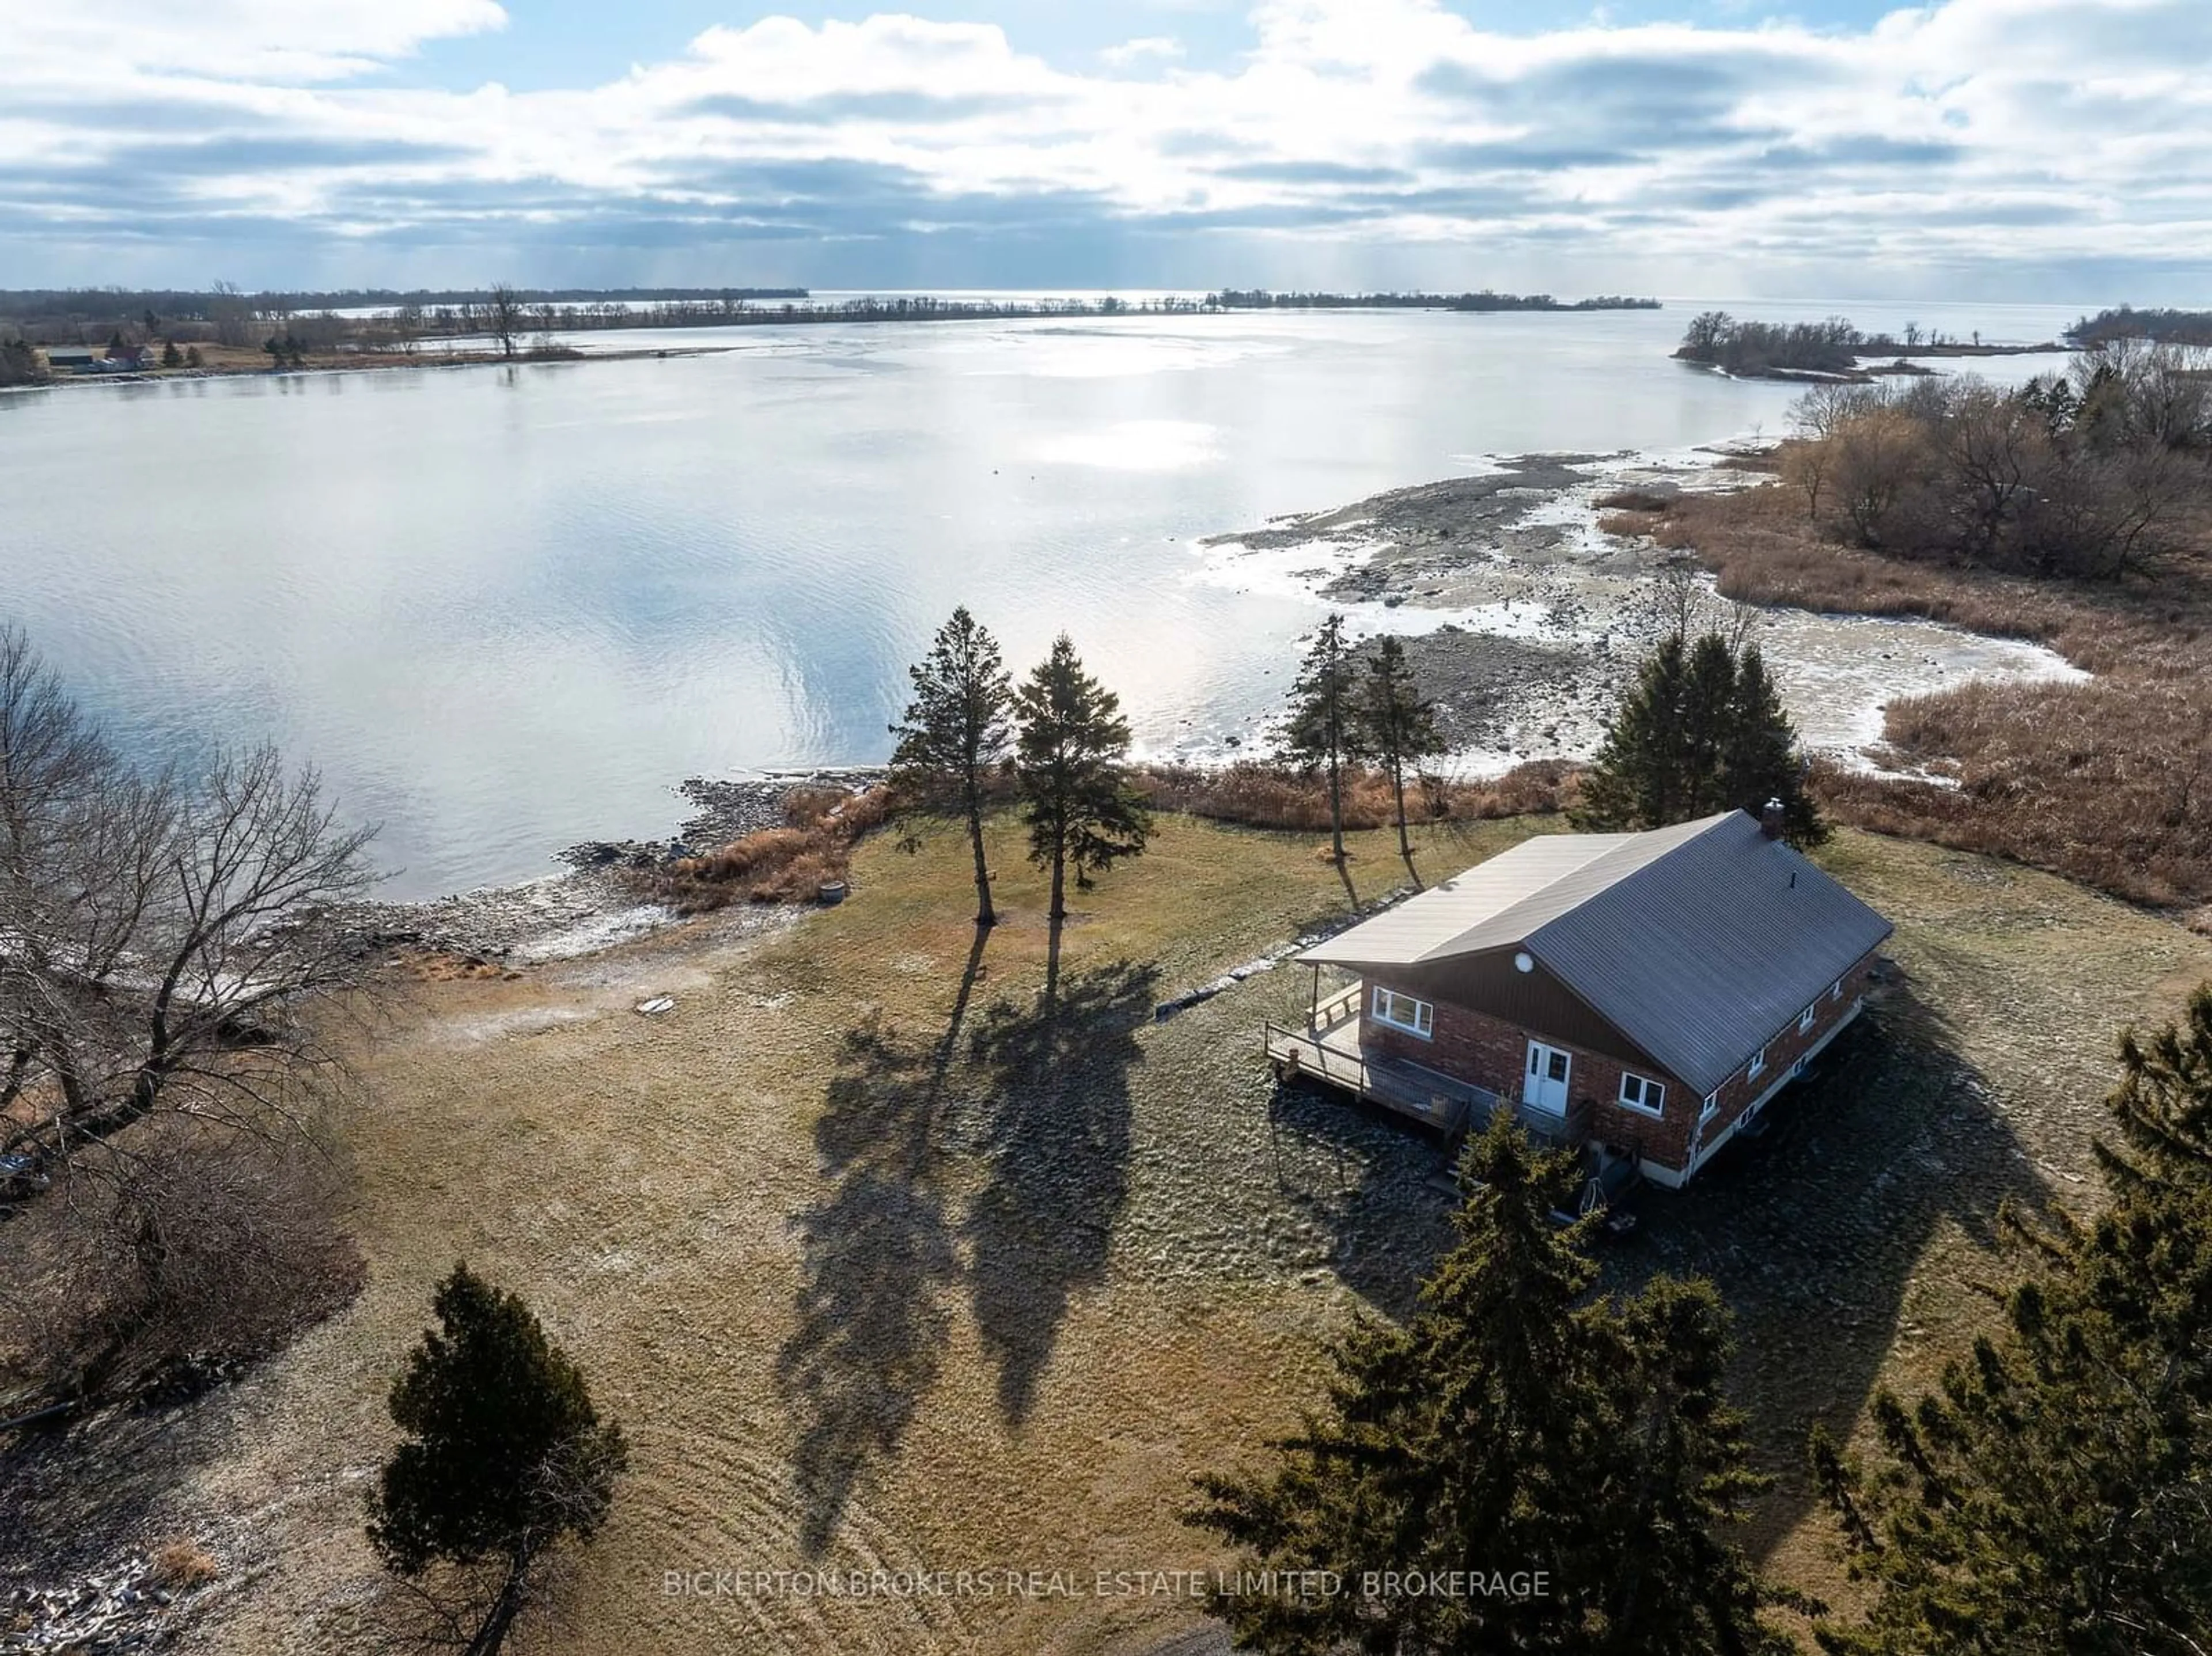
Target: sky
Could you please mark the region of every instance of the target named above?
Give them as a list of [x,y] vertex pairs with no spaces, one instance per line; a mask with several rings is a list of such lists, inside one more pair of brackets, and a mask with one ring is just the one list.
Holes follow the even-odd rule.
[[896,12],[844,1],[630,0],[0,0],[0,288],[76,284],[202,287],[775,285],[840,288],[1324,288],[2212,304],[2212,0],[1957,0],[1901,9],[1868,0],[1611,0],[1596,6],[1493,0],[915,0]]

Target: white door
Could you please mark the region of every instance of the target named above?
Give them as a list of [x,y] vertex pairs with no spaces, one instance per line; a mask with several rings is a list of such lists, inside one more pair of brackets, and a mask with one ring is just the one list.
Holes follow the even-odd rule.
[[1528,1043],[1527,1064],[1524,1071],[1523,1102],[1531,1107],[1563,1116],[1566,1113],[1571,1056],[1568,1052],[1533,1040]]

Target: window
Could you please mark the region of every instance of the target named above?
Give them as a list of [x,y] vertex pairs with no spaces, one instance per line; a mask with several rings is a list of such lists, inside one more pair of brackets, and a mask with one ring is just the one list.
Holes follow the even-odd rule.
[[1832,1000],[1840,998],[1842,985],[1842,979],[1838,979],[1832,986],[1830,998]]
[[1660,1083],[1638,1076],[1624,1072],[1620,1082],[1620,1101],[1625,1106],[1656,1117],[1663,1114],[1664,1086]]
[[1431,1035],[1433,1010],[1431,1004],[1379,985],[1373,992],[1372,1016],[1378,1022],[1427,1040]]
[[1765,1049],[1763,1046],[1747,1065],[1747,1078],[1754,1080],[1763,1074],[1766,1067]]
[[1803,1010],[1798,1021],[1797,1028],[1800,1034],[1809,1032],[1813,1027],[1815,1018],[1818,1004],[1817,999]]
[[1705,1095],[1702,1101],[1699,1119],[1701,1124],[1711,1119],[1717,1112],[1718,1106],[1718,1093],[1712,1093]]

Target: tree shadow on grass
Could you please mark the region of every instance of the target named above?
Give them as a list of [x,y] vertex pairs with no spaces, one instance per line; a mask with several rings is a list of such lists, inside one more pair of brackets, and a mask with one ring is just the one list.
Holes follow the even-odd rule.
[[987,1167],[987,1182],[969,1206],[966,1225],[973,1308],[986,1350],[997,1366],[1000,1409],[1009,1423],[1026,1419],[1073,1294],[1104,1278],[1114,1227],[1127,1199],[1132,1120],[1129,1071],[1142,1056],[1136,1032],[1152,1021],[1157,970],[1125,962],[1060,980],[1054,994],[1028,1006],[1002,1002],[988,1010],[972,1042],[972,1056],[990,1077],[973,1134]]
[[1779,1482],[1755,1514],[1747,1542],[1767,1554],[1818,1501],[1805,1471],[1806,1437],[1815,1419],[1847,1437],[1900,1341],[1914,1387],[1931,1381],[1942,1357],[1961,1355],[1995,1310],[1975,1289],[2008,1281],[2017,1267],[1987,1253],[2003,1245],[1997,1213],[2008,1198],[2028,1218],[2049,1215],[2049,1192],[1954,1033],[1933,1008],[1901,983],[1892,986],[1817,1060],[1813,1071],[1769,1105],[1771,1129],[1753,1142],[1731,1141],[1681,1193],[1650,1191],[1640,1201],[1637,1237],[1604,1255],[1606,1287],[1629,1292],[1656,1271],[1711,1277],[1734,1313],[1737,1345],[1730,1388],[1748,1415],[1755,1459]]
[[940,1368],[951,1314],[946,1299],[960,1272],[934,1143],[936,1118],[988,933],[979,928],[945,1031],[933,1042],[916,1041],[875,1017],[846,1034],[814,1139],[834,1189],[798,1221],[805,1257],[795,1327],[778,1356],[777,1383],[801,1420],[793,1474],[804,1513],[800,1538],[809,1556],[819,1556],[834,1537],[853,1492],[872,1463],[894,1454]]
[[1421,1283],[1453,1240],[1449,1217],[1460,1205],[1443,1139],[1376,1106],[1360,1103],[1314,1081],[1277,1082],[1267,1101],[1267,1165],[1277,1197],[1329,1241],[1329,1267],[1346,1285],[1379,1310],[1400,1318],[1412,1313]]

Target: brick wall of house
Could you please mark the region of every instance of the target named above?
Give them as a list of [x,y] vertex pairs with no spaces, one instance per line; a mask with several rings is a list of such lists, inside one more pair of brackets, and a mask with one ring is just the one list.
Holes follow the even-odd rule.
[[[1688,1091],[1679,1082],[1648,1065],[1636,1065],[1467,1007],[1435,1003],[1431,1037],[1426,1040],[1375,1020],[1371,987],[1391,980],[1370,975],[1362,1006],[1362,1047],[1396,1056],[1468,1081],[1517,1102],[1530,1039],[1570,1052],[1569,1117],[1583,1137],[1633,1148],[1640,1156],[1678,1167],[1686,1160],[1689,1134],[1697,1110],[1677,1107]],[[1667,1088],[1662,1115],[1656,1118],[1620,1104],[1623,1072],[1633,1072],[1660,1082]]]
[[[1379,983],[1420,997],[1413,986],[1373,974],[1363,991],[1360,1038],[1364,1047],[1428,1066],[1517,1101],[1531,1038],[1572,1053],[1569,1088],[1571,1119],[1593,1139],[1630,1148],[1656,1172],[1686,1178],[1694,1156],[1709,1152],[1734,1131],[1747,1107],[1784,1079],[1799,1058],[1824,1041],[1852,1011],[1865,987],[1877,953],[1872,950],[1843,974],[1838,992],[1822,992],[1810,1028],[1800,1032],[1794,1016],[1767,1046],[1765,1068],[1755,1078],[1741,1069],[1718,1089],[1715,1113],[1699,1127],[1702,1098],[1677,1078],[1648,1065],[1632,1064],[1463,1006],[1435,1001],[1431,1038],[1427,1040],[1377,1022],[1373,1016],[1373,987]],[[1661,1116],[1655,1118],[1620,1101],[1624,1071],[1661,1082],[1667,1089]]]
[[1717,1091],[1717,1109],[1698,1136],[1699,1154],[1707,1155],[1735,1130],[1747,1108],[1785,1081],[1796,1060],[1823,1043],[1852,1013],[1868,988],[1880,946],[1856,961],[1816,1003],[1812,1027],[1801,1032],[1794,1017],[1766,1047],[1765,1068],[1755,1078],[1741,1068]]

